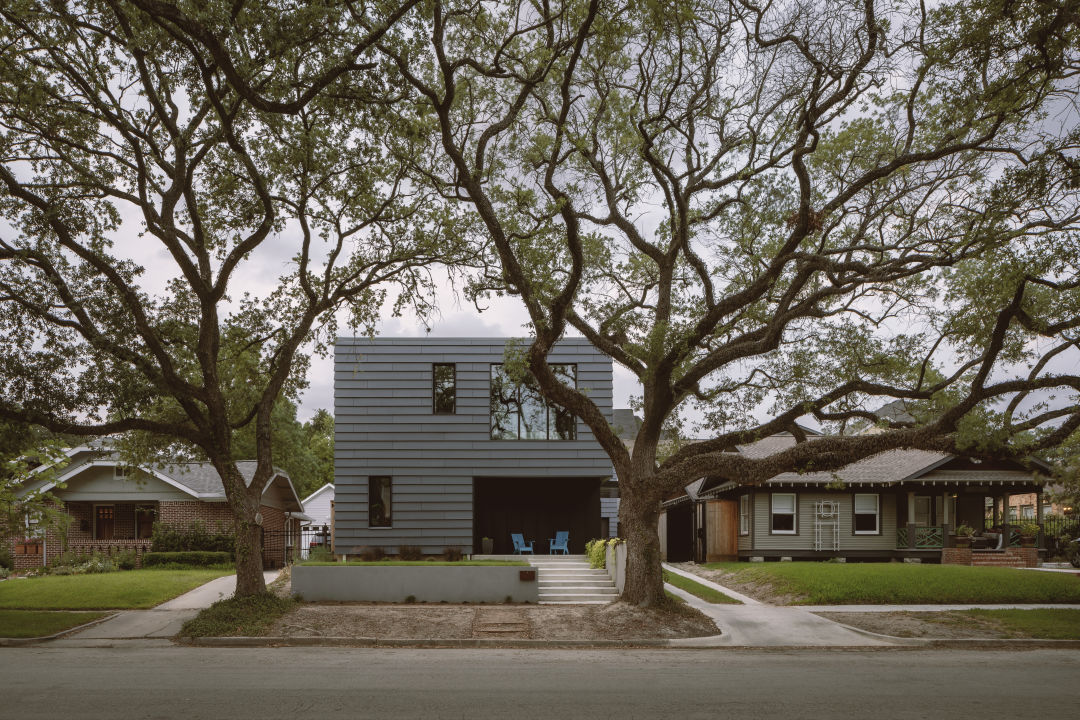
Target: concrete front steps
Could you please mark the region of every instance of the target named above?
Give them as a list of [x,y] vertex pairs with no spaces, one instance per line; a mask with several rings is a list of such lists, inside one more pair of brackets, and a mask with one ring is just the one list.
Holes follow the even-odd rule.
[[607,604],[619,599],[614,583],[605,569],[591,569],[585,555],[538,555],[534,557],[526,556],[530,564],[538,570],[539,604]]

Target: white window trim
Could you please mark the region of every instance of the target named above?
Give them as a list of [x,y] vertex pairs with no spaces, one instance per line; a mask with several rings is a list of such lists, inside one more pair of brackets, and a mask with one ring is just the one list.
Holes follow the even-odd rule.
[[750,500],[751,496],[748,492],[739,497],[739,536],[746,536],[750,534]]
[[118,463],[113,466],[114,470],[114,479],[127,479],[130,475],[130,470],[127,466],[120,463]]
[[[858,493],[853,496],[853,517],[852,522],[853,534],[858,535],[878,535],[881,531],[881,521],[880,523],[881,510],[880,495],[876,493]],[[875,520],[875,526],[874,530],[859,530],[855,529],[855,515],[868,515],[871,513],[861,513],[857,511],[857,498],[861,496],[869,496],[875,498],[875,512],[873,513]]]
[[[779,535],[798,535],[798,497],[797,493],[772,493],[770,496],[770,534]],[[777,513],[775,509],[775,499],[779,496],[788,496],[792,497],[792,512]],[[773,518],[777,515],[791,515],[793,530],[776,530],[774,527]]]

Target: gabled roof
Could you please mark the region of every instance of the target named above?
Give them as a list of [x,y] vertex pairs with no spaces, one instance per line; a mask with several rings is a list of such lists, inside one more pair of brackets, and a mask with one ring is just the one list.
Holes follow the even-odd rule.
[[311,500],[328,490],[332,492],[335,488],[334,483],[327,483],[302,500],[302,504],[306,506]]

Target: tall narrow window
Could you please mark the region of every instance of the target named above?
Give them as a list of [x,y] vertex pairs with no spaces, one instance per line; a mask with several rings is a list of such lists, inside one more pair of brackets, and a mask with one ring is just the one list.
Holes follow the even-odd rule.
[[879,494],[854,494],[854,513],[853,526],[855,534],[876,534],[880,533],[879,516]]
[[95,507],[95,523],[94,538],[97,540],[112,540],[115,536],[115,507],[112,505],[99,505]]
[[744,494],[739,497],[739,535],[749,535],[750,513],[750,494]]
[[369,489],[369,503],[368,507],[369,527],[391,527],[392,478],[385,476],[371,476],[368,481]]
[[[518,383],[508,375],[503,365],[491,365],[490,391],[491,425],[491,438],[497,440],[575,440],[577,420],[573,414],[564,409],[548,403],[540,392],[535,380],[529,379],[522,383]],[[576,365],[550,365],[558,380],[570,387],[576,387]]]
[[775,534],[796,534],[796,493],[772,493],[771,498],[771,532]]
[[156,513],[155,509],[153,505],[135,505],[135,519],[136,539],[151,539],[153,531],[153,524],[155,519]]
[[438,414],[454,414],[456,410],[456,366],[452,364],[433,364],[433,413]]

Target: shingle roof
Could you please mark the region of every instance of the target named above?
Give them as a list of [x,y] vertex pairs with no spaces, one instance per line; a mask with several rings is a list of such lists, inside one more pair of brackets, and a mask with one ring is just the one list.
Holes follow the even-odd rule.
[[627,440],[634,440],[641,425],[642,421],[634,414],[633,410],[626,408],[614,408],[612,411],[612,420],[611,424],[620,439]]
[[[188,488],[199,495],[225,496],[224,488],[220,477],[211,463],[204,462],[200,463],[187,463],[154,467],[155,470]],[[247,485],[251,484],[257,464],[255,461],[239,461],[237,466]],[[284,475],[283,471],[274,468],[276,472]]]

